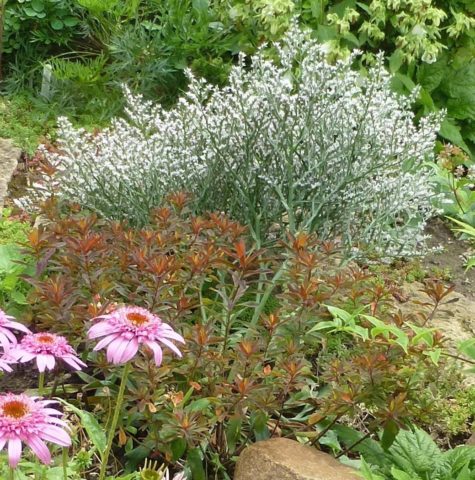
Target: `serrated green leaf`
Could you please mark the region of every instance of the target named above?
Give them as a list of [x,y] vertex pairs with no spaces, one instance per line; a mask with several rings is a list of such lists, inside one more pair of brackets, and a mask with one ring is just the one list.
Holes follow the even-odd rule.
[[440,85],[442,81],[450,72],[450,67],[448,67],[448,60],[446,56],[441,56],[437,62],[431,64],[423,63],[419,66],[416,77],[417,81],[427,92],[431,92],[435,90]]
[[435,469],[437,465],[441,460],[442,455],[438,447],[429,435],[422,430],[416,428],[414,431],[406,430],[401,430],[396,437],[393,444],[389,449],[388,452],[396,467],[410,474],[418,475],[424,478],[428,477],[427,473]]

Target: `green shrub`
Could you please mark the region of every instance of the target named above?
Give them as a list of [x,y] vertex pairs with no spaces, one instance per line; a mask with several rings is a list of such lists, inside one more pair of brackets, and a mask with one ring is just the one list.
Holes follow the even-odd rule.
[[246,240],[244,227],[221,214],[191,216],[185,195],[176,195],[154,212],[148,226],[137,230],[125,224],[103,220],[73,207],[62,210],[51,200],[46,206],[44,227],[30,234],[30,253],[38,264],[32,279],[32,317],[35,328],[65,334],[92,368],[77,374],[82,381],[79,395],[74,405],[89,406],[100,424],[107,422],[111,398],[117,393],[117,374],[100,353],[91,351],[83,336],[89,320],[125,303],[140,305],[154,312],[186,337],[183,359],[166,360],[159,369],[150,363],[148,356],[135,358],[126,394],[126,406],[119,422],[120,441],[114,446],[124,468],[131,472],[148,457],[158,455],[195,473],[203,470],[222,479],[231,478],[235,457],[251,442],[283,434],[311,444],[328,445],[328,432],[340,425],[353,424],[375,436],[381,429],[394,433],[408,422],[437,415],[438,405],[419,392],[435,390],[439,373],[446,368],[438,333],[418,327],[394,312],[390,286],[354,266],[341,265],[341,252],[332,242],[324,242],[302,233],[271,249],[257,249]]

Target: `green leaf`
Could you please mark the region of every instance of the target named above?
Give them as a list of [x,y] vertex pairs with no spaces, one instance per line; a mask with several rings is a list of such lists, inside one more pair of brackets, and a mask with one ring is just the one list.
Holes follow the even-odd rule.
[[32,8],[28,7],[25,7],[23,11],[29,17],[35,17],[37,16],[37,12]]
[[464,149],[468,153],[470,153],[470,149],[466,144],[461,134],[460,129],[452,120],[447,117],[443,119],[439,133],[442,137],[448,140],[452,143]]
[[75,17],[71,16],[64,18],[63,21],[66,26],[71,27],[78,25],[79,21],[79,19]]
[[433,471],[441,459],[442,455],[438,447],[429,435],[422,430],[417,428],[413,431],[407,430],[401,430],[397,436],[393,444],[389,449],[388,452],[395,465],[400,469],[408,473],[418,475],[424,478],[430,478],[429,472]]
[[208,409],[211,403],[209,399],[205,398],[201,398],[190,403],[186,408],[187,411],[192,412],[202,412],[207,409]]
[[32,8],[37,12],[42,12],[44,9],[44,5],[43,0],[32,0],[31,3]]
[[404,61],[404,56],[402,52],[402,50],[398,49],[393,52],[393,53],[389,58],[389,69],[391,73],[395,73],[399,70],[402,65]]
[[444,56],[440,58],[437,62],[430,64],[422,63],[418,69],[416,77],[417,81],[423,88],[429,92],[434,91],[441,83],[444,78],[450,71],[450,67],[447,66],[448,58]]
[[22,259],[22,255],[18,246],[8,244],[6,245],[0,245],[0,273],[8,273],[13,271],[19,267],[17,261]]
[[460,342],[457,347],[459,352],[460,352],[470,358],[475,360],[475,338],[473,338]]
[[16,303],[20,305],[27,305],[28,303],[26,296],[21,292],[17,290],[15,290],[10,293],[10,295],[11,299]]
[[399,72],[396,72],[392,78],[391,83],[397,92],[404,93],[404,88],[407,92],[411,92],[414,89],[416,85],[410,77]]
[[226,436],[228,448],[231,454],[234,452],[236,445],[240,437],[241,428],[242,424],[242,418],[238,417],[236,418],[231,418],[228,422],[226,432]]
[[268,420],[268,417],[266,413],[262,411],[256,411],[251,416],[251,424],[257,441],[269,439],[269,432],[267,424]]
[[450,466],[452,475],[454,476],[461,470],[465,467],[465,465],[472,461],[475,461],[475,448],[472,446],[459,446],[443,453],[442,456],[444,463],[448,463]]
[[446,104],[447,111],[450,116],[457,119],[475,119],[475,88],[467,89],[465,92],[455,99],[449,99]]
[[367,480],[385,480],[385,477],[379,475],[372,472],[369,466],[366,462],[364,458],[362,456],[361,461],[361,473],[363,474],[363,478]]
[[171,447],[173,458],[172,456],[172,461],[176,462],[176,461],[180,459],[185,452],[187,445],[186,440],[183,438],[177,438],[171,442]]
[[384,427],[383,434],[381,438],[381,445],[385,451],[386,450],[391,447],[395,440],[400,430],[397,424],[393,420],[389,420]]
[[97,420],[91,413],[82,410],[69,403],[62,399],[57,399],[60,401],[69,409],[79,417],[81,421],[81,424],[85,429],[90,440],[94,445],[97,449],[100,455],[102,455],[106,448],[107,442],[106,435],[103,429],[99,424]]
[[456,480],[471,480],[474,478],[473,477],[469,468],[469,464],[467,462],[464,467],[456,478]]
[[[384,451],[380,444],[372,439],[367,438],[356,445],[352,450],[360,454],[371,464],[383,468],[389,467],[390,463],[387,459]],[[353,445],[363,437],[363,434],[353,428],[343,425],[336,425],[332,428],[337,432],[339,440],[347,447]]]
[[59,19],[54,19],[50,21],[50,23],[51,27],[55,30],[59,30],[63,29],[64,25],[64,23]]
[[198,12],[203,13],[208,11],[209,5],[208,0],[193,0],[192,3],[193,8],[198,11]]
[[200,451],[198,448],[192,448],[188,453],[187,459],[187,463],[192,473],[193,480],[206,480],[206,474],[204,469]]
[[346,322],[350,321],[353,317],[350,313],[344,310],[337,307],[326,305],[326,307],[330,312],[334,318],[340,318]]
[[434,364],[437,366],[441,355],[441,350],[442,349],[438,348],[431,351],[427,352],[427,354]]
[[395,480],[417,480],[421,478],[419,476],[415,477],[414,476],[413,474],[410,475],[405,472],[401,470],[397,469],[393,466],[391,469],[391,473]]

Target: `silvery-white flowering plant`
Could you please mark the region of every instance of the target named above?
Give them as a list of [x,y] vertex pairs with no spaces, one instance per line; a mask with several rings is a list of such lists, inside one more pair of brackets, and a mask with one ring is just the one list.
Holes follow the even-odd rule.
[[242,56],[230,75],[228,87],[219,88],[190,75],[189,90],[170,111],[126,91],[128,119],[115,119],[108,129],[94,135],[75,128],[65,119],[60,120],[60,154],[49,154],[49,160],[58,166],[57,184],[63,196],[93,209],[110,218],[126,219],[137,224],[146,223],[150,210],[159,204],[163,196],[172,191],[185,190],[194,193],[196,211],[217,210],[224,211],[247,223],[258,244],[281,229],[318,231],[323,237],[338,236],[349,247],[373,247],[388,254],[412,254],[420,247],[425,222],[432,215],[430,173],[424,163],[431,158],[440,119],[437,115],[422,118],[416,123],[410,108],[413,98],[401,97],[390,91],[390,78],[382,66],[382,58],[364,77],[350,68],[355,57],[333,64],[327,63],[320,45],[294,27],[282,42],[275,45],[275,59],[266,59],[262,51],[249,59]]

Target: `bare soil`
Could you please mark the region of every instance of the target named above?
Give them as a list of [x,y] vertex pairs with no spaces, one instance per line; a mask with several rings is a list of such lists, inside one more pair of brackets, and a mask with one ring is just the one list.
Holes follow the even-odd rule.
[[449,269],[450,278],[450,282],[455,286],[455,290],[463,294],[473,300],[475,300],[475,269],[465,271],[464,263],[464,259],[473,247],[469,243],[456,238],[445,221],[438,218],[431,220],[425,232],[432,237],[428,243],[432,247],[437,247],[441,246],[443,250],[439,253],[430,253],[421,260],[422,266],[430,270],[435,267],[442,270]]

